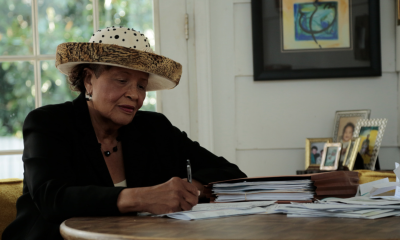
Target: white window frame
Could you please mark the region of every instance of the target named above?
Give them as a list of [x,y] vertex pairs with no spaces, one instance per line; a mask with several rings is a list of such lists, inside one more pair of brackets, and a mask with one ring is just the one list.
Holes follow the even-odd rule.
[[[34,66],[34,75],[35,93],[41,93],[41,70],[40,61],[49,60],[56,60],[56,54],[40,54],[40,48],[38,28],[38,0],[31,0],[31,13],[33,41],[33,55],[12,55],[4,56],[0,55],[0,62],[32,61]],[[159,52],[159,34],[158,5],[158,1],[153,1],[153,19],[154,25],[155,43],[156,52]],[[99,0],[92,0],[92,4],[93,28],[95,32],[99,28]],[[14,155],[23,154],[23,149],[18,149],[16,150],[0,150],[0,156],[9,155]],[[157,90],[156,94],[157,98],[156,111],[160,113],[162,108],[161,103],[161,95]],[[42,106],[42,94],[35,94],[35,108]]]

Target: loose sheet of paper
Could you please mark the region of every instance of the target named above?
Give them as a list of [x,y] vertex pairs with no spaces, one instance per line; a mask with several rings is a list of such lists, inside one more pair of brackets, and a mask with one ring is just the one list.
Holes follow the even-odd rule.
[[187,211],[185,212],[204,211],[209,211],[225,209],[245,209],[271,205],[275,203],[275,201],[257,201],[253,202],[247,202],[227,203],[207,203],[199,204],[193,207],[191,211]]
[[370,195],[368,196],[372,197],[385,193],[392,190],[395,190],[399,183],[395,182],[386,182],[388,183],[383,183],[374,185],[370,192]]
[[385,179],[382,179],[367,183],[359,185],[360,195],[363,196],[367,195],[372,189],[374,185],[380,184],[383,183],[389,183],[389,179],[387,178],[383,178]]
[[[399,182],[400,176],[400,164],[396,162],[395,164],[395,168],[394,172],[396,175],[396,182],[399,183],[400,181]],[[400,198],[400,186],[396,186],[395,195],[395,197]]]
[[[356,196],[358,197],[346,198],[329,198],[321,200],[322,203],[331,202],[339,202],[349,204],[359,204],[373,206],[389,205],[400,204],[400,199],[394,198],[393,197],[388,199],[384,198],[385,200],[376,199],[365,196]],[[378,197],[381,198],[383,197]]]
[[246,209],[225,209],[212,211],[208,211],[188,212],[189,211],[183,212],[179,212],[168,214],[165,215],[168,216],[168,217],[181,220],[193,220],[206,219],[223,217],[232,216],[245,215],[256,214],[260,214],[265,212],[265,208],[257,207],[256,208]]

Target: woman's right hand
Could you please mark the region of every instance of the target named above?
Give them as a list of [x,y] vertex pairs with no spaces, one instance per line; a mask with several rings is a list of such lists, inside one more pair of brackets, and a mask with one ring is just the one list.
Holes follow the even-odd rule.
[[162,214],[190,210],[198,203],[198,198],[199,192],[195,185],[177,177],[173,177],[169,181],[152,187],[134,188],[126,188],[120,192],[117,202],[117,206],[121,213],[134,212],[149,212],[155,214]]

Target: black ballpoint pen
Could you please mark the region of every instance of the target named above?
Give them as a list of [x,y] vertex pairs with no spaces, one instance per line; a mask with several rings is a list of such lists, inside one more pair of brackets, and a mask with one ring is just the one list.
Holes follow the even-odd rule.
[[192,183],[192,179],[191,166],[189,158],[187,161],[187,181],[190,183]]

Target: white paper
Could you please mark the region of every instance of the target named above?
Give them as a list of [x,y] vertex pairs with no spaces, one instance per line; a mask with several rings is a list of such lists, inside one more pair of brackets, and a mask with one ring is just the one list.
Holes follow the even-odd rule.
[[395,197],[400,199],[400,186],[396,186],[395,195]]
[[[370,209],[375,207],[376,208],[377,206],[364,205],[358,204],[345,204],[337,203],[317,204],[309,204],[293,203],[289,206],[296,207],[300,207],[308,209],[319,210],[333,210],[337,211],[349,209],[355,210]],[[380,205],[379,208],[382,209],[395,209],[400,210],[400,205]]]
[[399,180],[400,178],[400,164],[396,162],[395,163],[395,168],[394,172],[396,175],[396,182],[400,182]]
[[374,185],[372,189],[370,191],[370,197],[372,197],[389,191],[397,189],[396,188],[397,185],[398,187],[398,183],[396,182],[386,182],[388,183],[383,183]]
[[179,212],[168,214],[165,215],[168,216],[168,217],[181,220],[193,220],[206,219],[223,217],[232,216],[244,215],[257,214],[263,213],[265,212],[265,208],[257,207],[258,208],[244,209],[228,209],[212,211],[208,211],[188,212]]
[[[395,168],[394,172],[396,175],[396,182],[399,183],[400,175],[400,164],[396,162],[395,164]],[[398,186],[396,186],[395,195],[393,196],[400,198],[400,187]]]
[[400,211],[381,212],[377,211],[372,216],[368,216],[349,214],[342,214],[324,215],[314,215],[294,214],[289,214],[286,216],[291,217],[308,217],[306,218],[313,217],[331,217],[348,218],[352,218],[371,219],[375,219],[392,216],[398,216],[400,212]]
[[213,187],[224,187],[243,186],[263,185],[297,185],[312,184],[312,181],[307,179],[305,180],[298,180],[278,181],[259,181],[249,182],[243,181],[245,182],[229,183],[219,183],[213,184]]
[[291,201],[300,200],[310,200],[314,197],[312,193],[257,193],[253,194],[249,193],[245,194],[246,193],[242,193],[240,194],[229,194],[218,195],[215,201],[216,202],[229,202],[250,201],[272,200],[278,201],[276,200],[287,200]]
[[363,196],[369,193],[375,185],[383,183],[388,183],[389,181],[389,179],[387,178],[383,178],[385,179],[382,179],[367,183],[359,185],[360,193],[361,196]]
[[[327,202],[340,202],[350,204],[360,204],[365,205],[376,206],[387,205],[400,204],[400,198],[398,199],[393,199],[393,197],[387,199],[380,196],[375,199],[369,198],[371,197],[361,196],[356,196],[358,197],[346,198],[330,198],[325,200],[325,199],[322,201]],[[386,200],[381,200],[378,198],[382,198]]]
[[199,204],[193,207],[191,211],[187,211],[185,212],[204,211],[209,211],[225,209],[246,209],[251,208],[271,205],[275,203],[275,201],[256,201],[254,202],[248,202],[228,203],[207,203]]

